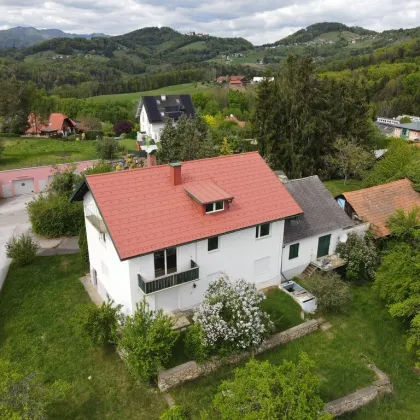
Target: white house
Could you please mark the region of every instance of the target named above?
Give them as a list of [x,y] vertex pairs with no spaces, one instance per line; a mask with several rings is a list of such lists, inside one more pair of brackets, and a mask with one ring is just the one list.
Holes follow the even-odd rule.
[[253,77],[252,83],[254,84],[259,83],[265,80],[269,81],[271,81],[269,82],[274,81],[274,77],[269,77],[255,76],[257,77]]
[[210,281],[217,278],[220,272],[225,272],[233,279],[243,278],[261,288],[281,284],[284,221],[302,213],[301,208],[257,152],[247,153],[111,173],[88,176],[72,197],[73,201],[84,201],[87,235],[92,280],[103,299],[108,295],[117,303],[122,304],[126,313],[133,313],[136,303],[145,298],[153,309],[163,309],[167,312],[188,309],[200,303]]
[[171,119],[176,122],[183,114],[189,117],[195,117],[195,109],[190,95],[160,95],[158,96],[145,96],[141,98],[135,118],[139,118],[141,132],[138,132],[137,137],[137,141],[142,141],[144,136],[156,142],[160,142],[160,136],[165,124],[166,119]]
[[335,254],[338,241],[346,241],[348,233],[353,229],[360,230],[355,228],[355,224],[340,207],[317,176],[313,176],[305,178],[287,181],[284,186],[303,210],[303,214],[285,221],[284,242],[282,260],[282,275],[288,280],[303,273],[306,269],[313,270],[319,268],[326,270],[337,268],[346,263]]

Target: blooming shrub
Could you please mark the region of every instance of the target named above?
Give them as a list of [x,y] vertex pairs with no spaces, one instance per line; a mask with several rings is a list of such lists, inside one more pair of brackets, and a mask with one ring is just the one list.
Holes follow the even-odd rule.
[[17,237],[13,236],[6,244],[6,256],[13,259],[15,263],[21,266],[27,265],[36,259],[36,254],[39,248],[39,244],[28,234],[23,234]]
[[367,237],[362,237],[355,233],[349,233],[346,243],[339,243],[336,249],[337,253],[347,262],[346,271],[346,277],[350,280],[354,280],[373,279],[375,276],[376,269],[378,265],[378,255],[373,241]]
[[203,333],[203,345],[221,353],[256,347],[261,344],[263,340],[274,328],[269,316],[261,310],[260,306],[265,294],[258,292],[254,284],[249,283],[242,279],[235,281],[230,281],[227,275],[223,274],[218,280],[211,282],[202,303],[194,315],[194,321],[201,326]]

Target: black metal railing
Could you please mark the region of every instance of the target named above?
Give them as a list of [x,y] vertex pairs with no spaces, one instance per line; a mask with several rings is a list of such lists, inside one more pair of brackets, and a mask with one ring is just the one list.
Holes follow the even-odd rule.
[[197,264],[191,259],[191,269],[183,272],[176,273],[169,275],[157,278],[149,281],[145,279],[139,274],[138,277],[138,285],[141,290],[146,294],[152,293],[185,283],[199,279],[199,268]]

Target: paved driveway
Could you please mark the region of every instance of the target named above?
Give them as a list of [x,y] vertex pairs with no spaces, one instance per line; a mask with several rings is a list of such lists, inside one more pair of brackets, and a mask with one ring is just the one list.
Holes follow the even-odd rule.
[[0,290],[7,274],[7,273],[11,260],[6,257],[5,246],[7,242],[13,235],[17,235],[28,232],[30,229],[30,225],[28,215],[26,209],[26,204],[33,199],[34,195],[24,195],[8,199],[0,199]]

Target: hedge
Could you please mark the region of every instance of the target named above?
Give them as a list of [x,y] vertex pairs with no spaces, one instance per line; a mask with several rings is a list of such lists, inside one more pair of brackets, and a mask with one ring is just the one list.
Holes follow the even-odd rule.
[[80,202],[70,203],[68,197],[50,194],[47,197],[42,195],[28,204],[28,212],[33,231],[42,236],[53,238],[63,236],[77,236],[84,225],[84,219],[83,204]]

